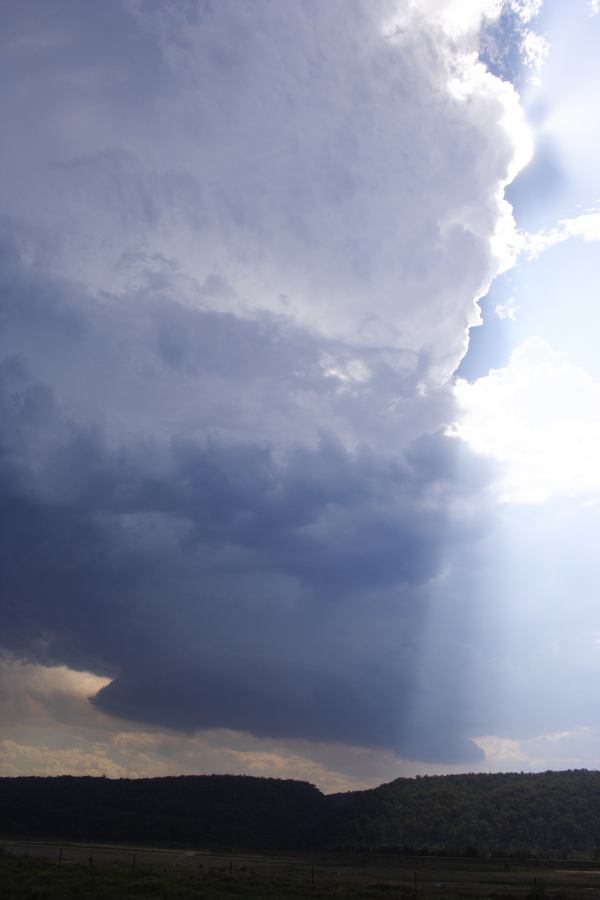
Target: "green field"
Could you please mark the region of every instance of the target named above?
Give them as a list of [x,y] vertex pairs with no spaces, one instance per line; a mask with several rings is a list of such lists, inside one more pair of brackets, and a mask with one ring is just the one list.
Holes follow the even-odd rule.
[[367,858],[358,854],[244,854],[230,855],[198,852],[90,845],[10,842],[0,860],[0,899],[7,900],[124,900],[148,898],[171,900],[226,900],[233,898],[298,900],[309,897],[315,900],[395,898],[430,900],[463,900],[529,897],[538,900],[570,900],[600,898],[600,871],[589,865],[520,862],[485,859],[408,859],[375,857]]

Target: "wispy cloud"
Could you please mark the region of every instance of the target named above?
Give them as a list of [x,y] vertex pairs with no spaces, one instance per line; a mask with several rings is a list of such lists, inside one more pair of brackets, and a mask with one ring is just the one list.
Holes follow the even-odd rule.
[[535,260],[548,249],[575,237],[580,238],[586,242],[594,242],[600,240],[600,213],[596,210],[592,210],[578,216],[561,220],[555,228],[532,233],[525,233],[522,237],[522,249],[528,256],[529,260]]

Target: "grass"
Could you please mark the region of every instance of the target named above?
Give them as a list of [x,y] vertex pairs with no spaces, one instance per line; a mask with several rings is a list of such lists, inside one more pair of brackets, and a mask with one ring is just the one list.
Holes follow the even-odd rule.
[[[240,858],[229,864],[222,859],[205,857],[202,863],[187,857],[179,864],[170,863],[164,868],[140,864],[140,849],[136,866],[114,857],[103,863],[88,865],[64,859],[62,863],[28,855],[14,856],[9,853],[0,858],[0,900],[151,900],[287,900],[419,900],[498,900],[502,898],[529,898],[538,900],[596,900],[600,896],[598,872],[534,871],[527,868],[508,873],[502,872],[482,869],[482,861],[462,861],[429,860],[429,866],[420,867],[415,893],[415,872],[395,866],[344,867],[332,856],[330,866],[317,868],[313,885],[310,866],[298,869],[298,859],[280,860],[245,855],[243,867]],[[274,860],[284,866],[267,868]]]
[[[351,885],[314,885],[293,881],[285,877],[264,875],[228,875],[227,870],[185,871],[132,871],[113,866],[90,868],[78,865],[56,863],[27,857],[16,858],[4,857],[0,862],[0,900],[104,900],[218,900],[233,900],[237,898],[252,898],[256,900],[306,900],[308,895],[315,900],[355,900],[373,900],[391,895],[390,885],[374,885],[364,889]],[[411,898],[412,892],[407,889],[395,888],[394,898]]]

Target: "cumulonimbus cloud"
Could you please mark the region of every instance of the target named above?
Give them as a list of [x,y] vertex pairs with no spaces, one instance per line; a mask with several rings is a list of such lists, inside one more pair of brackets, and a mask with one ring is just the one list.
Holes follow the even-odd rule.
[[485,531],[485,510],[477,496],[488,477],[486,467],[442,431],[456,410],[446,381],[463,354],[468,327],[478,319],[476,300],[511,256],[514,228],[502,190],[524,156],[518,96],[469,55],[475,36],[448,34],[445,16],[400,3],[406,20],[390,29],[390,3],[127,3],[102,6],[20,4],[11,14],[11,78],[0,89],[0,101],[8,119],[18,104],[20,124],[0,151],[8,178],[2,248],[2,532],[4,645],[23,658],[95,672],[113,679],[95,702],[118,715],[184,729],[225,726],[257,733],[387,746],[417,758],[475,758],[459,713],[444,716],[427,695],[415,702],[419,636],[426,622],[428,585],[443,574],[450,549]]

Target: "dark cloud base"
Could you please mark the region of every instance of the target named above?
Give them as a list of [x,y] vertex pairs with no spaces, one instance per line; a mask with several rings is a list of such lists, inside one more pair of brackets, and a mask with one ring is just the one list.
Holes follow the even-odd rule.
[[[31,373],[44,370],[44,354],[34,355],[32,345],[59,332],[64,345],[63,366],[75,379],[93,332],[108,357],[118,353],[92,315],[95,302],[70,283],[43,282],[7,252],[12,278],[5,285],[2,313],[15,350],[0,361],[2,432],[0,464],[3,644],[6,650],[23,658],[105,674],[115,679],[94,700],[101,709],[121,717],[187,731],[222,726],[264,736],[305,738],[394,748],[399,754],[434,760],[477,759],[478,749],[460,737],[460,723],[426,712],[414,733],[419,697],[415,681],[420,635],[428,614],[427,584],[440,573],[453,546],[473,539],[484,524],[480,514],[464,515],[465,500],[486,482],[486,470],[472,463],[459,444],[438,431],[410,441],[404,451],[386,454],[364,444],[351,451],[324,429],[315,445],[292,443],[283,450],[265,439],[248,442],[202,438],[171,429],[165,440],[126,430],[116,438],[106,417],[87,415]],[[185,344],[197,346],[210,333],[231,346],[244,340],[237,368],[248,358],[276,361],[283,376],[292,377],[280,349],[294,334],[283,321],[269,328],[199,311],[186,313]],[[172,349],[166,355],[163,342],[154,348],[155,366],[182,368],[187,351]],[[160,336],[167,308],[155,300],[145,311],[147,327]],[[219,354],[191,353],[207,371],[218,365]],[[120,327],[111,333],[128,334],[128,304],[123,304]],[[303,359],[314,360],[320,350],[305,339]]]

